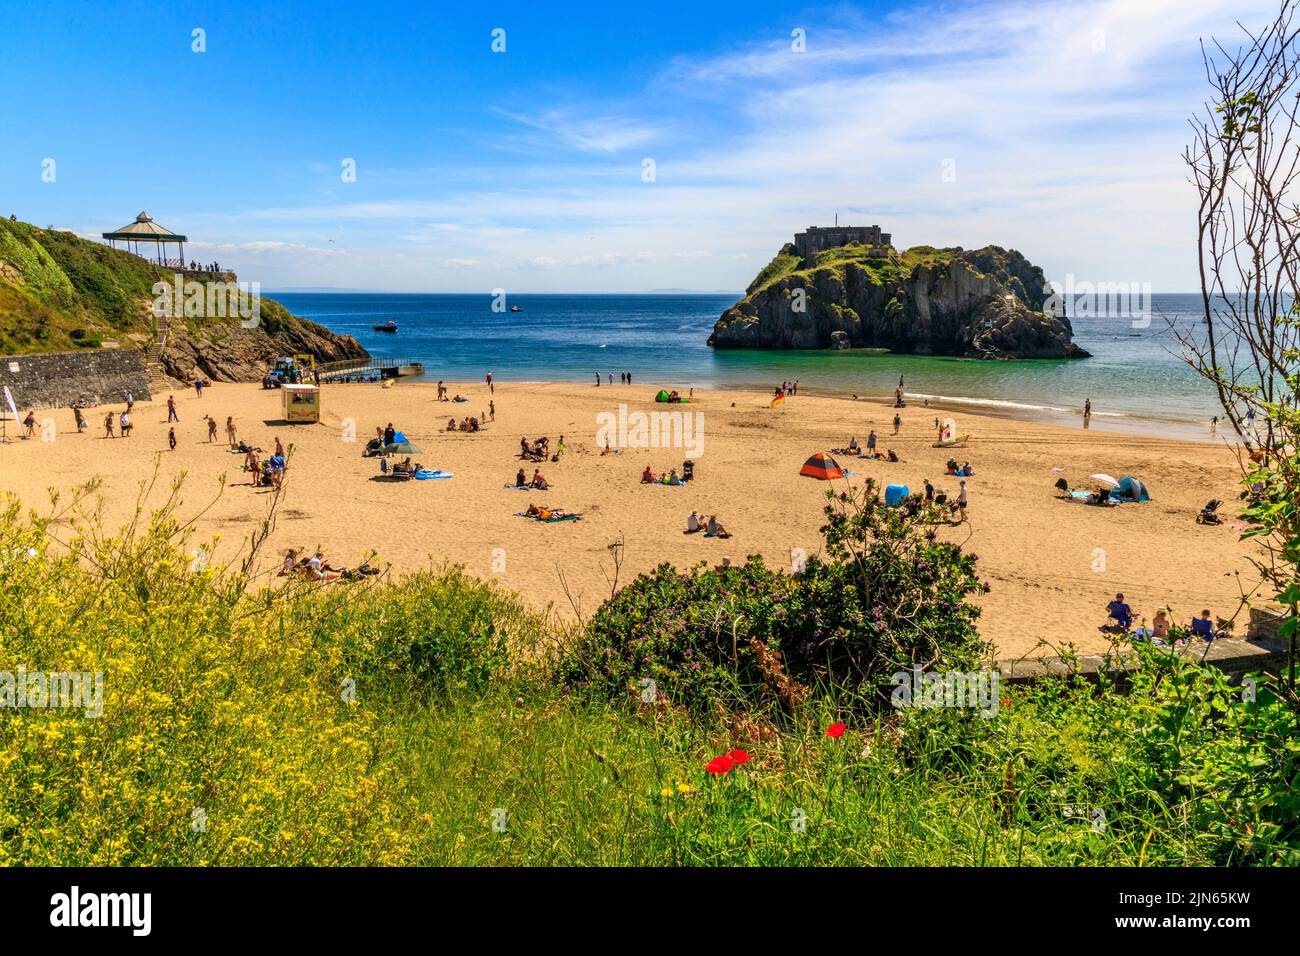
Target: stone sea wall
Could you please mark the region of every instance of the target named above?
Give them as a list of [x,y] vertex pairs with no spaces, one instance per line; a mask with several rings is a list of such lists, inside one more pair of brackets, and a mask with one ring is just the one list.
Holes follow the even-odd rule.
[[138,402],[150,399],[149,380],[143,354],[133,347],[90,351],[0,356],[0,385],[8,386],[19,409],[65,406],[80,398],[98,404],[123,402],[129,394]]

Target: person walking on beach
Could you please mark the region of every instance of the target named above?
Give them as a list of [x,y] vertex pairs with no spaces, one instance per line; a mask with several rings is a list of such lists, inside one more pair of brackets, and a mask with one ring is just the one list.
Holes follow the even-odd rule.
[[489,416],[488,420],[494,423],[495,419],[495,408],[494,401],[490,399],[489,406]]
[[174,452],[177,442],[174,427],[169,427],[168,440],[170,450]]
[[216,421],[209,415],[205,417],[208,427],[208,439],[209,443],[214,443],[217,439],[218,426]]
[[1210,431],[1212,435],[1216,434],[1217,430],[1218,415],[1212,417],[1210,424]]
[[490,369],[485,376],[486,383],[489,388],[490,394],[494,394],[494,390],[493,379]]
[[632,378],[629,370],[626,374],[627,384],[630,385],[632,384]]
[[238,447],[237,434],[237,430],[233,420],[233,416],[228,416],[226,427],[229,447],[233,450]]
[[167,400],[168,418],[167,420],[169,423],[173,421],[178,422],[180,421],[176,411],[174,396],[169,395]]
[[1083,411],[1084,418],[1089,418],[1091,414],[1092,409],[1091,402],[1091,398],[1086,399]]
[[612,371],[608,372],[608,384],[612,386],[613,378]]
[[105,417],[105,427],[106,431],[105,438],[111,438],[115,437],[114,432],[114,416],[110,410]]
[[898,434],[902,423],[901,417],[896,413],[893,419],[894,430],[893,434],[896,435]]
[[867,456],[870,457],[874,457],[876,448],[877,440],[876,432],[872,429],[869,433],[866,446]]
[[960,482],[960,489],[958,499],[959,514],[961,522],[965,522],[968,520],[967,515],[967,510],[969,501],[967,485],[964,480]]
[[905,386],[904,380],[904,376],[900,374],[900,378],[899,380],[898,387],[901,391]]
[[74,405],[73,408],[77,431],[79,433],[83,432],[87,425],[87,424],[79,406]]
[[598,371],[595,374],[595,381],[596,387],[600,387],[601,383],[601,377]]
[[131,431],[133,427],[130,419],[129,409],[123,411],[119,418],[119,432],[122,438],[129,437]]
[[201,378],[196,378],[194,382],[194,387],[196,392],[196,396],[200,398],[202,397],[202,392],[203,384]]

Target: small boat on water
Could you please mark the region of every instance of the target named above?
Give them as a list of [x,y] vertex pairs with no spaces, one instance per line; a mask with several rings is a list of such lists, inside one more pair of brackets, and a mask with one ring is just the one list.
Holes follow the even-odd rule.
[[524,311],[519,305],[515,305],[510,307],[510,312],[520,312]]
[[374,331],[383,332],[394,333],[398,331],[398,326],[394,321],[390,320],[383,324],[373,326]]

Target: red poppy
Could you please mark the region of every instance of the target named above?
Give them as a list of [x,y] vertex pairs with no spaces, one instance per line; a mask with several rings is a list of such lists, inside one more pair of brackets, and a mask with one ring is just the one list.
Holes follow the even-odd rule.
[[724,774],[732,770],[735,765],[735,761],[729,756],[724,755],[715,758],[708,763],[705,768],[707,772],[714,774]]
[[729,758],[738,766],[747,762],[751,759],[751,755],[741,749],[734,749],[726,755]]
[[826,736],[833,738],[838,738],[842,736],[847,728],[845,723],[836,723],[829,726],[825,732]]

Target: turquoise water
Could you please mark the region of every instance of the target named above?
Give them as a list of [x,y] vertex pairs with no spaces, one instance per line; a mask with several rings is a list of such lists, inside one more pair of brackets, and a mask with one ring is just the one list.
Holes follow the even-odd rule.
[[[1094,427],[1105,427],[1111,419],[1204,423],[1218,411],[1212,391],[1181,363],[1165,316],[1179,324],[1194,324],[1199,295],[1154,295],[1151,300],[1153,315],[1146,327],[1128,318],[1072,318],[1077,342],[1094,355],[1089,360],[994,362],[868,352],[711,350],[705,343],[717,317],[738,298],[733,295],[511,295],[508,304],[523,307],[523,313],[492,312],[490,295],[447,294],[269,293],[292,311],[338,332],[355,335],[372,354],[422,360],[431,379],[479,381],[489,369],[497,380],[585,380],[629,370],[646,387],[767,387],[798,378],[801,388],[891,396],[901,374],[909,397],[975,404],[1012,413],[1074,415],[1087,397],[1093,399]],[[397,334],[374,333],[372,326],[392,319],[400,326]]]

